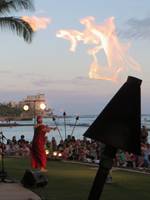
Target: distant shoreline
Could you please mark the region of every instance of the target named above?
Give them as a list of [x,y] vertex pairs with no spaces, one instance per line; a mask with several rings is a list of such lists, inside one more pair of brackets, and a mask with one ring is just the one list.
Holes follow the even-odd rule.
[[26,124],[12,123],[0,123],[0,127],[8,127],[21,126],[34,126],[34,124]]
[[[16,127],[21,126],[34,126],[34,124],[29,123],[31,124],[27,123],[23,124],[19,123],[14,122],[16,123],[0,123],[0,127],[11,127],[9,128],[14,127],[18,126]],[[75,126],[81,126],[88,127],[87,124],[80,124],[82,125],[79,124]],[[73,124],[65,124],[69,126],[73,126]],[[150,131],[150,128],[147,128],[148,131]]]

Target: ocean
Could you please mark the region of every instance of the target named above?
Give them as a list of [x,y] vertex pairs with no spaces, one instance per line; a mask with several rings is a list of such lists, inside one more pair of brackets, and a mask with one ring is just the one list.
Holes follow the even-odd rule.
[[[66,129],[65,131],[64,118],[58,118],[57,117],[54,123],[54,121],[50,118],[45,118],[43,119],[44,123],[50,126],[53,126],[54,128],[56,122],[57,125],[64,140],[65,136],[65,132],[67,136],[72,134],[77,139],[82,139],[83,137],[83,135],[88,128],[96,118],[98,116],[94,115],[88,115],[84,116],[80,116],[75,127],[76,119],[76,117],[66,117]],[[17,139],[20,139],[20,136],[23,135],[25,136],[26,140],[31,141],[33,136],[33,126],[17,126],[15,127],[2,127],[1,126],[0,131],[2,131],[5,137],[9,139],[12,139],[13,136],[16,136]],[[150,128],[150,115],[142,115],[141,120],[141,125],[145,125],[149,130]],[[54,137],[58,143],[60,140],[60,136],[58,131],[56,130],[57,131],[52,131],[49,133],[47,133],[48,139],[51,140],[53,136]],[[31,124],[34,122],[32,121],[17,121],[17,123],[24,124]],[[150,130],[148,140],[150,143]]]

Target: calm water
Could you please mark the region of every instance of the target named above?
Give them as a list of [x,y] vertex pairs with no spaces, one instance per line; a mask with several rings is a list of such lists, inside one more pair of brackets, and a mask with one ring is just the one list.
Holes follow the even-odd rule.
[[[73,130],[73,134],[73,136],[74,136],[79,139],[82,139],[82,135],[84,134],[88,127],[96,118],[96,116],[92,116],[92,115],[90,116],[81,116],[77,122],[77,126],[75,127],[74,132],[73,129],[74,127],[75,121],[75,117],[66,118],[66,125],[67,123],[66,130],[66,134],[68,135],[72,133]],[[16,127],[8,128],[10,127],[1,128],[1,130],[5,136],[5,137],[10,139],[13,137],[11,136],[16,136],[17,139],[19,139],[22,134],[25,135],[25,138],[30,141],[32,140],[33,134],[33,127],[31,126],[19,126],[21,127]],[[62,118],[57,119],[56,117],[56,122],[58,125],[58,126],[63,138],[65,138],[65,134],[64,119]],[[146,127],[150,129],[150,115],[142,115],[141,120],[141,124],[146,126]],[[50,141],[52,137],[55,137],[58,142],[60,139],[60,137],[58,131],[51,131],[51,132],[47,134],[47,135]],[[44,123],[50,126],[55,126],[55,124],[52,119],[46,118],[45,120],[44,118]],[[32,124],[34,122],[30,121],[20,121],[16,123],[28,123]],[[150,141],[150,131],[149,133],[149,143]]]

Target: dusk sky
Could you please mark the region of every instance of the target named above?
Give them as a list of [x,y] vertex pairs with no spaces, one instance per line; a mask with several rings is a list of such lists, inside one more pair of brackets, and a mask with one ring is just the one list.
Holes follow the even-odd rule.
[[[21,100],[28,95],[33,95],[39,93],[45,93],[48,106],[53,108],[56,113],[62,112],[64,110],[70,114],[99,114],[104,107],[126,80],[128,76],[135,76],[143,80],[142,87],[142,114],[150,114],[150,26],[150,0],[128,0],[124,1],[116,0],[88,0],[84,1],[78,0],[74,1],[62,0],[34,0],[36,10],[33,12],[25,12],[15,13],[16,17],[25,15],[50,18],[51,20],[47,28],[36,31],[32,43],[30,44],[25,43],[23,39],[17,36],[8,30],[1,31],[0,43],[1,48],[0,61],[0,77],[1,81],[0,88],[0,102],[9,101],[17,101]],[[129,55],[140,64],[141,72],[130,70],[121,74],[119,82],[115,82],[103,80],[93,80],[89,79],[88,74],[92,59],[87,52],[87,45],[80,43],[77,47],[75,52],[69,52],[70,45],[69,41],[61,38],[56,37],[56,33],[61,29],[74,29],[82,32],[85,27],[79,21],[88,16],[94,16],[97,24],[101,24],[107,19],[113,16],[115,19],[116,29],[120,41],[124,43],[130,43]]]

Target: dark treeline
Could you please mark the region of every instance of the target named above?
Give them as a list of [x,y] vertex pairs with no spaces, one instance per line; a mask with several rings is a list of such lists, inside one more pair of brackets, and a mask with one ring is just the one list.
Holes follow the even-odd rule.
[[18,116],[19,117],[21,115],[22,111],[22,109],[16,106],[12,106],[10,103],[6,104],[4,104],[0,103],[0,116],[4,117],[9,116]]

